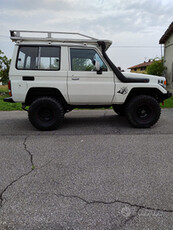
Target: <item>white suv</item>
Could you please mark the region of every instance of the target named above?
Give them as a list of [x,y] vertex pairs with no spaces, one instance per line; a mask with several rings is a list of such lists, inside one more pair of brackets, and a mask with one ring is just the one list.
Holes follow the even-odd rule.
[[[77,33],[64,33],[67,38],[60,38],[62,32],[30,31],[10,31],[12,41],[16,42],[12,59],[9,75],[9,87],[10,97],[3,100],[7,102],[21,102],[24,110],[26,106],[29,106],[28,114],[30,122],[39,130],[51,130],[55,129],[63,122],[64,114],[69,111],[75,108],[94,108],[103,107],[107,108],[112,106],[115,112],[120,115],[126,115],[129,121],[134,127],[145,128],[152,126],[157,122],[160,116],[160,108],[159,103],[170,97],[172,94],[166,91],[166,81],[164,77],[127,73],[120,72],[107,56],[106,51],[112,43],[110,40],[101,40]],[[82,38],[71,38],[75,36],[82,36]]]

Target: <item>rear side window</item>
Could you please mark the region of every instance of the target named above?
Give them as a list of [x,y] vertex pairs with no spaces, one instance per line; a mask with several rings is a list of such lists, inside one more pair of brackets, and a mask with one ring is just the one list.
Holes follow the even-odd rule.
[[16,66],[18,70],[59,70],[60,68],[60,49],[59,47],[37,46],[32,47],[30,46],[21,46],[19,49]]

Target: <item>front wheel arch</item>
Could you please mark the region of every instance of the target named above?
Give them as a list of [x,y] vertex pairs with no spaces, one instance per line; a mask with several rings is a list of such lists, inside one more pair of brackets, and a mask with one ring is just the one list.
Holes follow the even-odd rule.
[[163,102],[164,98],[163,100],[163,96],[164,94],[156,88],[145,88],[139,87],[141,88],[132,88],[127,97],[124,103],[125,104],[129,103],[129,101],[130,101],[134,98],[141,95],[145,95],[153,97],[159,103]]

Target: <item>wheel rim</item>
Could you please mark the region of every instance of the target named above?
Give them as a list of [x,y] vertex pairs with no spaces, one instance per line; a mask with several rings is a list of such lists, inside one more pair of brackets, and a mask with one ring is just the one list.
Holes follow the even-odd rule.
[[52,120],[53,118],[53,111],[49,108],[43,107],[45,108],[40,108],[38,112],[39,117],[41,121],[43,121],[47,122]]
[[141,105],[139,108],[138,106],[137,113],[138,118],[144,121],[148,120],[151,116],[152,114],[152,109],[149,107],[145,105]]

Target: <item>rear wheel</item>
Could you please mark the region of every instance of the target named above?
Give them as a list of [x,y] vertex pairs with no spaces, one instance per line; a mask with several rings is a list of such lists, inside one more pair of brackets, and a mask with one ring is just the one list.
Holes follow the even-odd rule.
[[29,108],[28,115],[29,119],[33,126],[40,130],[53,130],[55,129],[62,124],[64,116],[64,111],[62,106],[56,99],[49,97],[40,97],[33,102]]
[[148,128],[155,124],[158,120],[160,116],[161,111],[159,103],[156,100],[156,99],[150,96],[145,95],[141,95],[136,97],[130,101],[127,107],[127,112],[126,110],[127,117],[129,121],[134,127],[141,128]]

